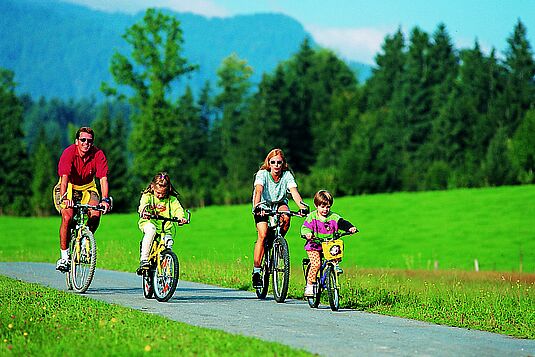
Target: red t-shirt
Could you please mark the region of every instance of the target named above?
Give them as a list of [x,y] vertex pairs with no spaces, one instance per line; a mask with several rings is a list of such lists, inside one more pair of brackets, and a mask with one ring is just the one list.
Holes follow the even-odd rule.
[[58,176],[68,175],[69,182],[75,185],[84,185],[90,183],[95,177],[99,179],[108,175],[108,166],[106,157],[102,151],[96,147],[92,147],[82,159],[79,154],[76,145],[72,144],[64,150],[60,158],[58,166]]

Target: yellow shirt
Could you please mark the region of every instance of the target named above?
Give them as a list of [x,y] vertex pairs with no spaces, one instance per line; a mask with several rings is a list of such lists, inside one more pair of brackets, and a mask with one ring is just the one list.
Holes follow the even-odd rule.
[[[141,215],[143,211],[148,213],[171,218],[171,217],[184,218],[184,210],[179,201],[175,196],[170,196],[161,200],[151,193],[144,193],[141,197],[138,209],[139,214]],[[143,227],[148,221],[155,225],[158,233],[162,233],[162,221],[158,220],[149,220],[141,217],[138,222],[139,227],[143,232]],[[165,233],[171,233],[170,231],[173,225],[173,222],[166,222],[164,227]]]

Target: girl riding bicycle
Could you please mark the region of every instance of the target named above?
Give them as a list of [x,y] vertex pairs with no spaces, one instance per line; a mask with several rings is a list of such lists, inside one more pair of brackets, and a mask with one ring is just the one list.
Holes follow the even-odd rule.
[[[310,260],[310,269],[307,278],[307,282],[304,291],[304,296],[314,296],[314,290],[313,288],[316,281],[317,274],[321,264],[321,259],[322,245],[312,238],[320,239],[331,236],[339,230],[343,230],[347,232],[354,233],[358,231],[356,227],[352,225],[349,221],[345,220],[339,215],[330,211],[333,201],[332,195],[327,190],[319,190],[314,197],[314,203],[316,210],[310,213],[306,218],[301,228],[301,235],[306,237],[307,241],[304,247]],[[342,273],[340,267],[338,273]]]
[[[158,172],[154,177],[149,185],[142,193],[138,210],[140,217],[138,224],[139,228],[144,234],[141,246],[140,263],[139,269],[148,269],[149,265],[148,258],[152,242],[157,233],[162,234],[162,225],[155,221],[150,219],[150,215],[157,215],[165,217],[176,217],[180,218],[179,224],[184,224],[188,222],[184,217],[184,210],[178,199],[178,193],[173,186],[167,173],[163,172]],[[165,245],[169,248],[173,245],[173,238],[171,232],[173,223],[167,222],[164,227],[165,237],[164,236]]]

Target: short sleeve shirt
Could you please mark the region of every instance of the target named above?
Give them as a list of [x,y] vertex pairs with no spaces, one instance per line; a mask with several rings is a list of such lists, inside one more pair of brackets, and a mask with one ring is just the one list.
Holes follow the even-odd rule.
[[[140,199],[140,203],[137,211],[142,214],[144,210],[150,213],[159,215],[165,217],[173,217],[184,218],[184,210],[177,197],[173,196],[170,196],[161,200],[151,193],[143,193]],[[142,231],[144,225],[149,221],[153,223],[157,229],[157,233],[161,233],[162,228],[161,221],[153,220],[148,220],[141,217],[138,222],[138,226]],[[173,225],[174,224],[170,222],[165,222],[164,229],[168,232]]]
[[263,190],[262,194],[261,201],[273,202],[277,202],[279,201],[287,203],[288,201],[286,196],[287,192],[290,188],[297,187],[294,177],[290,171],[284,171],[279,181],[275,182],[272,177],[270,172],[266,170],[259,170],[255,177],[254,186],[260,185],[263,186]]
[[96,147],[92,147],[83,158],[79,154],[76,145],[72,144],[64,150],[60,158],[58,166],[58,173],[59,177],[65,175],[69,177],[69,182],[75,185],[84,185],[90,183],[95,177],[99,179],[108,175],[108,166],[106,157],[102,151]]

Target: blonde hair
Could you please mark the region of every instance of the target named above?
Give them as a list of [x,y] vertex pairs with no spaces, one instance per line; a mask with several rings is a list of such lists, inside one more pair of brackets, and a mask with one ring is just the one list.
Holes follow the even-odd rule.
[[178,198],[179,194],[172,184],[169,175],[165,172],[158,172],[153,178],[151,182],[147,187],[142,193],[149,193],[154,194],[154,187],[156,186],[165,187],[167,190],[166,197],[173,196]]

